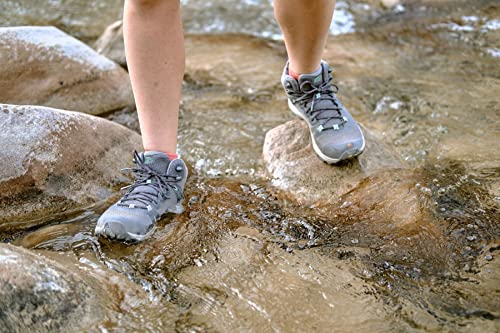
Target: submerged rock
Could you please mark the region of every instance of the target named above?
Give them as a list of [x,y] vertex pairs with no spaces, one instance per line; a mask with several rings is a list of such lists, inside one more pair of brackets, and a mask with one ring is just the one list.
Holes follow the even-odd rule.
[[0,79],[0,99],[1,103],[40,105],[77,111],[95,115],[123,108],[134,104],[132,90],[127,73],[115,63],[94,51],[86,45],[54,27],[17,27],[7,28],[0,28],[0,71],[2,75]]
[[391,309],[373,295],[372,288],[349,269],[344,268],[352,266],[344,261],[319,255],[317,249],[311,249],[289,253],[268,242],[258,233],[247,227],[241,227],[233,233],[222,238],[218,246],[217,256],[204,255],[198,259],[197,264],[183,270],[177,277],[176,299],[187,307],[189,316],[193,322],[206,323],[206,331],[229,332],[246,330],[260,332],[272,331],[285,332],[314,331],[325,332],[334,327],[337,332],[365,332],[384,331],[384,326],[387,320],[394,329],[405,331],[405,324],[397,323],[390,315]]
[[293,197],[306,204],[311,204],[317,202],[330,202],[352,189],[364,178],[381,170],[401,168],[402,164],[396,154],[391,151],[387,146],[379,142],[371,132],[366,129],[363,130],[366,138],[366,148],[364,153],[355,159],[346,161],[337,165],[329,165],[321,161],[314,153],[310,140],[310,134],[306,124],[300,120],[293,120],[270,130],[266,135],[263,152],[268,171],[273,180],[273,184],[279,188],[288,191]]
[[2,0],[0,4],[0,21],[3,26],[38,25],[43,26],[50,25],[55,26],[67,32],[76,37],[86,41],[93,40],[99,36],[106,26],[121,16],[123,5],[123,0],[108,0],[104,1],[94,0],[77,0],[65,1],[43,0],[31,1],[33,0]]
[[0,187],[0,231],[24,228],[42,223],[43,217],[56,214],[68,209],[106,199],[112,192],[112,187],[127,180],[118,170],[130,164],[131,152],[141,147],[141,140],[139,135],[119,125],[103,119],[79,113],[37,106],[19,106],[0,104]]

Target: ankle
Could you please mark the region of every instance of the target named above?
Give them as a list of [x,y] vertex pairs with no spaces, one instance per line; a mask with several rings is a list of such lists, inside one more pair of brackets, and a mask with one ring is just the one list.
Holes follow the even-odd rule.
[[145,150],[145,154],[152,153],[161,153],[167,155],[167,156],[171,161],[177,159],[178,157],[179,156],[175,153],[163,151],[153,150]]
[[298,80],[300,76],[301,75],[305,74],[310,75],[317,75],[321,74],[321,69],[322,71],[321,65],[315,70],[311,72],[307,71],[300,71],[296,70],[290,65],[289,64],[288,73],[289,75],[295,79]]

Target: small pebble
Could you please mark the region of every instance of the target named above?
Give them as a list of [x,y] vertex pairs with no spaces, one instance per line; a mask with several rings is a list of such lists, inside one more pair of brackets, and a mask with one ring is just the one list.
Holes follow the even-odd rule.
[[489,254],[484,257],[486,259],[484,260],[491,261],[493,259],[492,255]]
[[358,244],[359,242],[359,240],[357,239],[352,239],[351,242],[353,244]]
[[474,241],[478,238],[474,235],[470,236],[467,236],[467,240],[470,241]]

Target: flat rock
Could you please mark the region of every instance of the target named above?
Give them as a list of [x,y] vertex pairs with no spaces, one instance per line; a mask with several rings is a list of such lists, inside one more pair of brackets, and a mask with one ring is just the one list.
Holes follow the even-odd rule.
[[0,104],[0,187],[0,231],[24,228],[39,224],[41,219],[45,216],[59,213],[67,209],[96,202],[107,198],[112,192],[113,187],[128,180],[120,173],[120,169],[131,164],[131,151],[141,148],[141,140],[139,135],[115,123],[96,117],[79,113],[37,106],[20,106]]
[[0,28],[0,71],[2,75],[0,79],[0,99],[1,103],[17,104],[40,105],[76,111],[96,115],[133,105],[134,101],[130,82],[126,71],[112,61],[99,54],[83,43],[54,27],[32,27],[22,27]]
[[[248,93],[254,93],[260,91],[268,90],[279,86],[279,77],[286,61],[286,57],[282,43],[263,40],[255,37],[239,34],[229,34],[223,35],[209,34],[185,36],[186,60],[186,77],[190,80],[203,85],[220,85],[225,86]],[[124,49],[122,22],[118,21],[108,27],[103,34],[97,41],[94,46],[97,51],[125,67],[126,63]]]
[[397,168],[401,168],[402,164],[398,157],[385,145],[379,142],[369,130],[363,129],[366,140],[366,148],[364,153],[357,158],[332,166],[323,162],[315,155],[311,144],[309,131],[306,124],[300,120],[292,120],[271,130],[266,134],[263,152],[267,169],[275,186],[290,193],[293,197],[306,204],[311,204],[317,202],[327,202],[337,198],[355,187],[361,180],[381,170]]
[[26,25],[55,26],[80,39],[87,41],[96,39],[108,25],[121,16],[123,5],[123,0],[77,0],[65,1],[43,0],[2,0],[0,3],[0,22],[2,22],[2,26],[19,26]]

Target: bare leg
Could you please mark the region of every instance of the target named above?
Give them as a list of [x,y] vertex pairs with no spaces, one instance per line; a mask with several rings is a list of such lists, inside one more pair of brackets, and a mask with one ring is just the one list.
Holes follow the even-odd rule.
[[179,0],[126,0],[124,14],[124,33],[126,56],[139,117],[144,149],[164,152],[175,153],[177,142],[178,114],[184,68],[184,43]]
[[296,73],[312,73],[320,67],[321,58],[329,31],[335,5],[335,0],[274,0],[275,11],[275,15],[283,33],[290,63],[290,69]]

